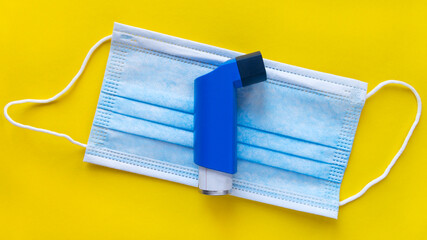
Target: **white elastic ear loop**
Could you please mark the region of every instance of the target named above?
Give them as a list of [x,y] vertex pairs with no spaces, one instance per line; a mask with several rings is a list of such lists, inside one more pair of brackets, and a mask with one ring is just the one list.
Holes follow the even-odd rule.
[[405,86],[410,89],[416,98],[417,102],[417,113],[414,121],[402,145],[399,150],[390,163],[382,175],[376,178],[367,184],[361,191],[354,195],[344,200],[340,201],[339,205],[341,206],[346,204],[360,197],[370,188],[374,185],[383,180],[389,173],[391,169],[394,165],[406,147],[408,142],[411,137],[414,130],[418,123],[420,118],[422,105],[420,96],[414,88],[410,85],[404,82],[400,81],[393,80],[389,80],[381,83],[377,86],[371,91],[367,94],[366,98],[370,97],[383,87],[388,84],[399,84]]
[[111,39],[111,35],[106,37],[105,37],[98,41],[89,51],[85,58],[79,71],[67,86],[60,92],[54,96],[48,99],[28,99],[13,101],[8,103],[4,108],[4,114],[7,120],[15,126],[35,131],[46,133],[65,138],[71,142],[82,147],[86,147],[87,145],[79,142],[73,139],[69,136],[65,134],[52,131],[40,128],[38,128],[27,125],[22,124],[15,121],[9,116],[7,111],[9,107],[16,104],[29,103],[46,103],[53,102],[69,90],[79,78],[83,72],[91,56],[96,49],[105,42]]

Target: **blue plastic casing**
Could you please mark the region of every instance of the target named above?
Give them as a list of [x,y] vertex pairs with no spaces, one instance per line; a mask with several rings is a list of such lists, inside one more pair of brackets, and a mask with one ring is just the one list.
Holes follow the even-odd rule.
[[246,55],[227,61],[211,72],[196,79],[194,84],[194,100],[195,104],[194,109],[194,162],[200,166],[211,169],[232,174],[236,173],[237,169],[236,148],[236,110],[237,106],[236,99],[236,88],[242,87],[266,80],[266,74],[264,65],[261,54],[258,52]]

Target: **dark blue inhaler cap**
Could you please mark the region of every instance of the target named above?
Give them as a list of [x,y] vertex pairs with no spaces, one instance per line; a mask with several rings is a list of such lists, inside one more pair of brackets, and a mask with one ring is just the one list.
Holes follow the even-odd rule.
[[256,52],[236,57],[236,61],[241,79],[242,85],[243,87],[264,81],[266,80],[266,72],[262,56],[259,50]]

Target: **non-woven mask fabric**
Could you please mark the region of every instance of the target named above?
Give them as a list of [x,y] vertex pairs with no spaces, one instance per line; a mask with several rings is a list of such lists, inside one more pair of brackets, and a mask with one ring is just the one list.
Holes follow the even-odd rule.
[[[233,189],[231,195],[337,219],[339,204],[339,192],[343,176],[350,154],[360,114],[366,99],[367,84],[360,81],[292,66],[264,59],[267,72],[267,82],[238,89],[237,144],[238,171],[233,177]],[[125,25],[115,23],[112,37],[103,38],[89,52],[79,72],[65,89],[50,99],[44,100],[22,100],[9,103],[5,108],[5,117],[15,125],[64,137],[76,144],[85,146],[66,135],[17,123],[7,115],[7,108],[12,105],[27,102],[44,103],[54,101],[69,89],[82,73],[90,56],[96,48],[104,42],[112,39],[109,57],[97,108],[84,159],[87,162],[159,178],[196,187],[198,182],[198,166],[193,163],[193,115],[194,111],[193,90],[194,79],[211,71],[226,60],[241,55],[236,52]],[[385,177],[405,147],[418,121],[421,110],[421,101],[414,88],[403,82],[391,81],[377,87],[374,92],[386,84],[396,83],[408,86],[418,99],[417,117],[401,149],[383,175],[369,184],[359,194],[343,201],[340,205],[358,198],[371,186]]]

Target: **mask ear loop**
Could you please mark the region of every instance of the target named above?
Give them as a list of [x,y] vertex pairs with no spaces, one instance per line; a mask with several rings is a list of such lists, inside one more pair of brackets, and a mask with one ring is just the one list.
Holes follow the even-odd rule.
[[9,102],[9,103],[5,105],[4,110],[4,114],[7,120],[14,125],[22,128],[40,132],[46,133],[60,137],[64,137],[71,142],[82,147],[86,147],[87,145],[79,142],[73,139],[69,136],[65,134],[52,131],[46,129],[38,128],[31,126],[22,124],[15,121],[9,116],[7,111],[9,107],[16,104],[29,103],[49,103],[54,101],[60,97],[70,89],[76,82],[83,72],[91,56],[96,49],[105,42],[111,39],[111,35],[106,37],[105,37],[100,40],[90,49],[85,58],[80,69],[71,81],[62,91],[58,93],[54,96],[48,99],[26,99]]
[[389,173],[391,169],[394,165],[406,147],[408,142],[412,135],[414,130],[418,123],[420,118],[422,105],[420,96],[414,88],[410,85],[404,82],[400,81],[393,80],[389,80],[381,83],[372,90],[367,94],[366,98],[370,97],[383,87],[389,84],[399,84],[404,86],[410,89],[416,98],[417,102],[417,113],[414,121],[402,145],[399,150],[390,163],[384,172],[384,173],[367,184],[361,191],[354,195],[350,197],[339,202],[340,206],[344,205],[360,197],[370,188],[374,185],[383,180]]

